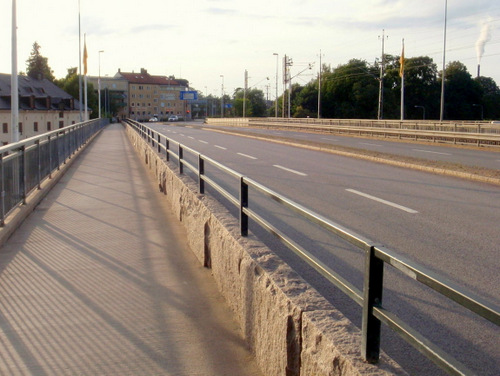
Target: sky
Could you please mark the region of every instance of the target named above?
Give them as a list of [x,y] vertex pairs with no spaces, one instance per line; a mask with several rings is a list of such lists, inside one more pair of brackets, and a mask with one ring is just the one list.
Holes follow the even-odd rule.
[[[199,0],[183,1],[161,0],[49,0],[45,1],[17,0],[18,52],[18,71],[26,71],[26,62],[36,40],[41,47],[41,54],[47,58],[56,78],[63,78],[69,68],[79,66],[79,18],[83,50],[85,33],[88,56],[88,75],[114,76],[119,69],[124,72],[139,72],[143,67],[152,75],[173,76],[189,80],[191,86],[204,94],[220,96],[224,85],[224,93],[232,95],[235,89],[244,86],[244,73],[248,71],[248,87],[262,89],[272,101],[276,92],[276,70],[278,65],[278,92],[282,92],[282,60],[285,54],[292,59],[291,75],[293,83],[305,84],[318,76],[320,61],[334,68],[354,58],[372,63],[382,55],[382,35],[384,35],[384,53],[394,55],[401,55],[403,37],[405,42],[405,57],[430,56],[441,70],[443,64],[445,8],[447,12],[445,63],[458,60],[465,64],[473,77],[477,75],[478,55],[475,42],[483,40],[484,50],[481,54],[481,76],[492,77],[500,86],[500,0],[447,0],[447,8],[445,0],[285,0]],[[0,8],[0,73],[12,73],[12,0],[1,0]]]

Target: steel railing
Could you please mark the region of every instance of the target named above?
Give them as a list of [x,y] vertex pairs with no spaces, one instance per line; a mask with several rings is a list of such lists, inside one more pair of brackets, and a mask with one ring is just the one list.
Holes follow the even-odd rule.
[[[278,193],[198,152],[173,140],[145,125],[128,119],[127,124],[137,131],[150,146],[161,154],[165,154],[168,162],[171,158],[176,159],[181,175],[186,167],[197,176],[199,193],[205,194],[205,184],[208,184],[239,210],[239,219],[241,235],[247,237],[249,218],[276,237],[298,256],[348,296],[362,308],[362,355],[366,361],[375,363],[379,360],[381,323],[386,324],[414,347],[447,372],[454,375],[466,375],[473,374],[464,365],[428,340],[390,311],[383,307],[382,301],[384,266],[388,265],[394,267],[408,277],[430,288],[496,325],[500,327],[500,309],[473,293],[451,282],[420,265],[386,248],[366,239],[322,216],[300,205]],[[264,219],[261,214],[249,209],[249,193],[251,189],[264,195],[286,208],[348,242],[364,252],[365,256],[364,285],[363,292],[326,265],[309,251],[298,244],[275,226]],[[235,197],[215,181],[205,175],[205,166],[206,162],[239,181],[239,197]],[[192,153],[198,160],[197,167],[184,158],[185,152]],[[177,149],[177,155],[172,148],[174,144]]]
[[348,134],[366,136],[439,142],[483,145],[500,146],[500,124],[489,122],[455,122],[449,121],[445,122],[433,121],[366,120],[362,119],[314,119],[308,118],[304,119],[282,118],[207,118],[206,123],[212,125],[271,127],[284,128],[290,130],[303,130],[329,133]]
[[51,175],[54,170],[58,169],[98,131],[108,122],[104,120],[92,120],[90,121],[71,125],[17,142],[0,147],[0,226],[4,226],[6,216],[20,204],[25,204],[28,194],[35,189],[39,189],[42,181]]

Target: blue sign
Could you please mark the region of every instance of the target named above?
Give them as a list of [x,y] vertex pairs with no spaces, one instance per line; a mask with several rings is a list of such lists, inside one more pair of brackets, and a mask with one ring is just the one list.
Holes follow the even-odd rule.
[[197,100],[198,98],[198,92],[196,91],[181,91],[180,94],[180,100]]
[[225,104],[225,106],[224,107],[228,109],[232,108],[233,107],[232,104]]

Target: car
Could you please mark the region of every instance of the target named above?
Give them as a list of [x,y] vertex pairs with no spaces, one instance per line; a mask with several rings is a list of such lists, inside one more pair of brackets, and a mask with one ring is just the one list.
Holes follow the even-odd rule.
[[168,121],[178,121],[179,119],[177,115],[171,115],[170,117],[169,115]]
[[157,122],[158,120],[158,118],[156,117],[151,117],[149,120],[149,122]]

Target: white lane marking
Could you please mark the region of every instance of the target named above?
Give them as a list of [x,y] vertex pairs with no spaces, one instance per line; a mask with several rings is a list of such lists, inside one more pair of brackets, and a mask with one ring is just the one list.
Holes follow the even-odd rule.
[[419,149],[412,149],[415,151],[419,152],[430,153],[442,155],[446,155],[450,156],[453,154],[448,153],[438,152],[425,150]]
[[190,136],[187,137],[190,139],[194,139],[194,137]]
[[237,153],[238,155],[251,159],[255,160],[258,158],[245,154],[241,153]]
[[346,191],[350,192],[369,199],[376,201],[407,212],[413,214],[419,213],[418,212],[418,211],[402,206],[392,202],[388,201],[382,199],[353,189],[346,189]]
[[307,174],[291,169],[278,165],[274,165],[272,166],[283,170],[289,172],[302,176],[307,176]]
[[203,140],[197,140],[200,142],[206,144],[208,144],[208,142]]
[[381,147],[382,145],[370,143],[364,143],[360,142],[359,144],[363,145],[374,146]]
[[185,135],[181,133],[180,136],[186,137],[185,136]]
[[227,148],[217,145],[214,145],[215,147],[223,150],[227,150]]

